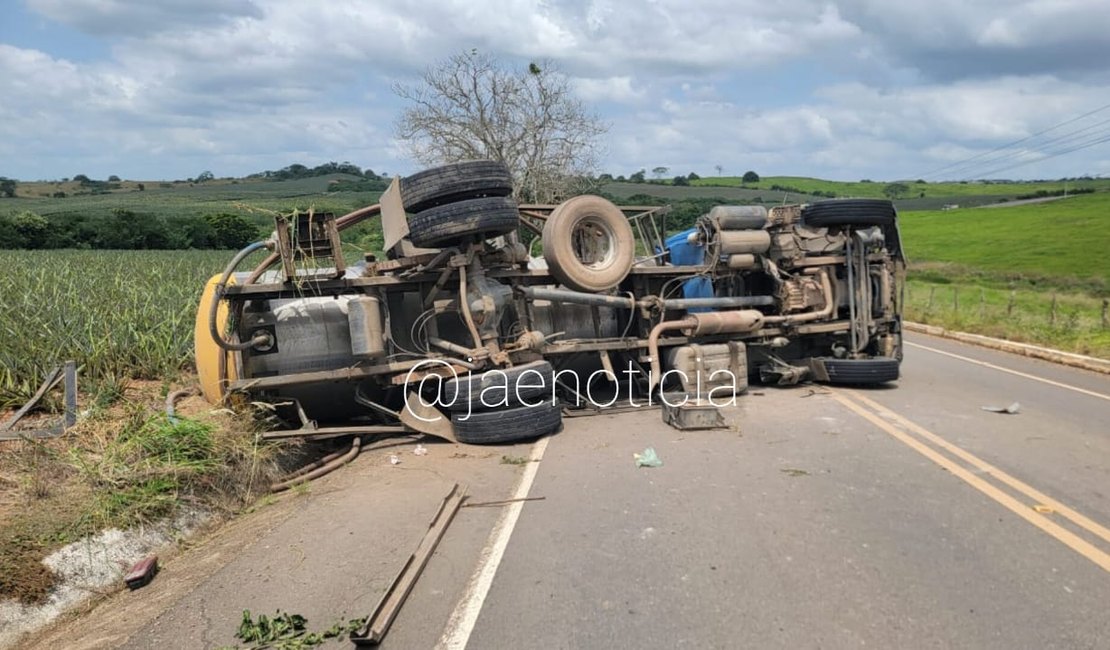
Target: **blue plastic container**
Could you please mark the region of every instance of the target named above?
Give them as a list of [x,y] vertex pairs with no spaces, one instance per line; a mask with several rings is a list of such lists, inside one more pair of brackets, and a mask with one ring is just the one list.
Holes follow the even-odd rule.
[[670,253],[671,263],[678,266],[695,265],[700,265],[704,263],[705,247],[701,245],[688,242],[688,236],[698,231],[694,227],[676,234],[666,239],[665,244]]
[[[665,243],[670,253],[670,262],[677,266],[699,266],[705,263],[705,246],[698,244],[693,244],[688,241],[688,236],[697,231],[694,227],[685,231],[680,232],[666,239]],[[711,281],[708,277],[701,276],[685,280],[682,286],[684,298],[708,298],[714,296],[714,289]],[[692,313],[712,311],[712,308],[689,308],[687,312]]]

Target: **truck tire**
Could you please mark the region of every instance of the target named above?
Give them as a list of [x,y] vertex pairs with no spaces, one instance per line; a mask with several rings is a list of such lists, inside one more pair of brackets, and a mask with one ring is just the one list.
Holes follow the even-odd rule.
[[[549,362],[541,360],[508,368],[467,375],[444,382],[440,404],[449,411],[485,411],[494,408],[513,408],[521,406],[524,399],[529,405],[554,397],[554,370]],[[482,392],[488,388],[507,386],[507,396],[500,390],[491,388],[486,401],[494,402],[495,407],[482,402]]]
[[546,220],[542,234],[544,258],[551,274],[565,286],[578,291],[601,292],[617,286],[628,274],[634,261],[635,241],[631,227],[620,209],[603,197],[585,195],[573,198],[559,205]]
[[412,213],[420,212],[429,208],[461,200],[493,196],[508,196],[512,191],[512,176],[507,166],[502,163],[488,160],[477,160],[446,165],[427,169],[402,179],[400,185],[402,202],[406,211]]
[[462,240],[475,235],[480,235],[484,238],[508,233],[517,229],[519,225],[519,213],[514,199],[508,196],[471,199],[442,205],[424,210],[409,218],[409,236],[414,245],[421,247],[430,247]]
[[562,406],[548,399],[539,405],[470,413],[453,413],[452,418],[456,439],[461,442],[471,444],[493,444],[513,442],[530,439],[553,433],[559,429],[562,423]]
[[803,208],[801,215],[803,224],[812,227],[844,226],[853,225],[868,226],[893,224],[896,219],[896,212],[892,203],[886,200],[872,199],[845,199],[813,203]]
[[827,382],[833,384],[853,384],[857,385],[878,384],[896,381],[900,375],[900,363],[896,358],[876,357],[864,359],[848,359],[822,358],[818,360],[822,363],[828,378]]

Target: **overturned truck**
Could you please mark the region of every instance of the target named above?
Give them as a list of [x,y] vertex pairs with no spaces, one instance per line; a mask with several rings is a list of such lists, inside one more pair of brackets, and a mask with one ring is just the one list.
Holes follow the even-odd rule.
[[[521,440],[555,431],[567,408],[597,408],[626,397],[638,405],[664,392],[744,391],[750,381],[786,385],[805,380],[858,385],[896,381],[902,355],[901,310],[904,263],[895,210],[889,201],[862,199],[832,200],[805,205],[715,207],[688,229],[668,235],[667,207],[618,206],[599,196],[578,196],[557,205],[519,205],[512,197],[512,176],[502,164],[476,160],[430,169],[393,182],[378,204],[341,216],[309,213],[277,218],[273,237],[245,248],[207,285],[197,313],[196,355],[203,393],[212,402],[236,395],[270,403],[292,434],[334,435],[395,430],[401,425],[471,443]],[[350,266],[344,259],[340,231],[370,218],[382,219],[386,259],[370,255]],[[244,259],[263,248],[271,252],[253,271],[238,270]]]

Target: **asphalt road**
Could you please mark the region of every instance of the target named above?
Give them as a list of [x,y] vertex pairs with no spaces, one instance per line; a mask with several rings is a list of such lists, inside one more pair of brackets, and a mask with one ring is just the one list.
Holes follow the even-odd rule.
[[[39,647],[197,647],[230,643],[242,609],[300,611],[316,622],[368,611],[419,539],[447,486],[466,481],[476,498],[543,497],[498,508],[466,508],[459,514],[382,645],[386,648],[527,648],[693,647],[704,648],[1105,648],[1110,646],[1110,378],[919,335],[911,336],[896,389],[756,388],[726,411],[729,429],[683,433],[663,425],[657,410],[567,420],[563,432],[536,444],[489,450],[433,444],[427,457],[404,456],[400,467],[388,466],[385,449],[364,454],[349,469],[322,480],[309,495],[289,497],[239,521],[168,563],[163,575],[145,590],[116,595],[81,619],[64,624],[38,639]],[[663,460],[662,468],[636,468],[632,455],[651,445]],[[501,455],[534,456],[538,463],[501,464]],[[982,407],[1021,404],[1015,415],[982,411]]]

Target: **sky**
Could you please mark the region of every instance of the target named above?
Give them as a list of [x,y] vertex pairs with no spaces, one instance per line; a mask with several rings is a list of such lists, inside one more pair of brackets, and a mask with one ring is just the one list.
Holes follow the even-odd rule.
[[1110,175],[1110,7],[1107,0],[788,0],[331,0],[323,4],[298,0],[0,0],[0,175],[29,181],[86,175],[93,178],[178,179],[209,171],[218,176],[239,176],[298,163],[351,162],[379,173],[406,174],[419,168],[392,135],[403,102],[391,91],[452,54],[478,49],[514,66],[549,59],[567,75],[577,95],[608,124],[599,171],[619,175],[666,166],[670,174],[739,175],[745,172],[852,180],[1034,178]]

